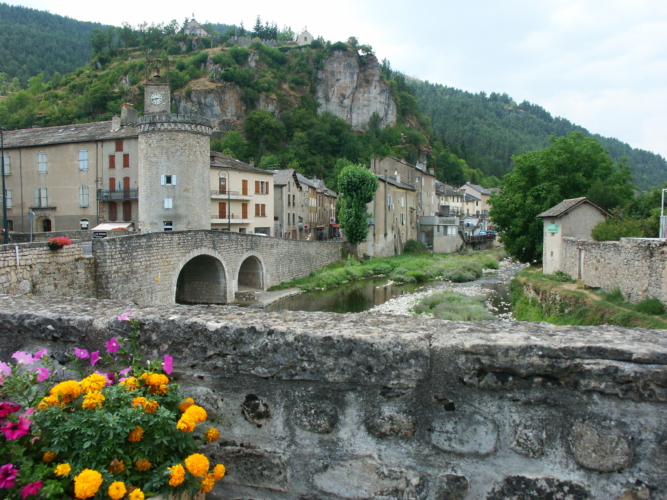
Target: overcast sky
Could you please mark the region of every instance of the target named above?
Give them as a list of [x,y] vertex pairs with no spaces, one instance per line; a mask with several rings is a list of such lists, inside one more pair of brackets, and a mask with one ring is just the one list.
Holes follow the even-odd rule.
[[297,32],[306,27],[314,35],[336,42],[355,35],[361,43],[371,45],[380,60],[387,58],[394,69],[414,77],[476,93],[481,91],[507,93],[518,103],[528,100],[595,133],[619,139],[634,147],[656,152],[667,158],[667,0],[461,0],[340,0],[321,2],[298,0],[239,2],[187,2],[171,0],[156,2],[117,0],[109,4],[78,0],[8,0],[10,4],[26,6],[77,19],[115,25],[168,22],[194,16],[199,22],[235,24],[242,22],[250,29],[259,13],[263,21],[274,21],[280,28],[287,25]]

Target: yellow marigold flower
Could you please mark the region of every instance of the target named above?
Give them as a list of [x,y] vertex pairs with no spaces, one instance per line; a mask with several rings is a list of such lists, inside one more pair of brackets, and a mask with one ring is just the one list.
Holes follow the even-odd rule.
[[56,452],[48,451],[43,454],[42,461],[46,463],[50,463],[56,458],[57,454]]
[[91,392],[87,393],[82,403],[82,407],[88,409],[94,409],[102,407],[102,402],[106,399],[104,395],[98,392]]
[[142,380],[146,380],[151,374],[150,372],[144,372],[139,378]]
[[107,469],[111,474],[121,474],[125,469],[124,461],[114,458],[111,463]]
[[196,405],[192,405],[185,411],[184,416],[187,415],[191,416],[196,423],[200,423],[205,421],[207,417],[207,413],[204,408]]
[[132,402],[132,406],[136,407],[144,405],[146,402],[146,398],[142,397],[135,397]]
[[136,469],[141,472],[146,471],[150,469],[151,465],[150,461],[147,459],[143,458],[136,461],[135,464]]
[[106,386],[108,381],[107,377],[94,373],[87,377],[82,380],[80,384],[84,391],[89,392],[95,392],[99,391]]
[[56,468],[54,472],[56,475],[63,476],[68,476],[71,471],[71,466],[67,463],[62,463],[64,464],[59,464]]
[[187,409],[188,408],[194,404],[194,400],[191,398],[186,398],[186,400],[181,403],[178,408],[181,412],[185,412]]
[[167,376],[163,374],[151,373],[146,380],[146,384],[153,387],[157,387],[168,384],[169,380]]
[[201,477],[208,471],[210,463],[207,457],[202,454],[193,454],[185,459],[185,466],[189,472],[193,474],[196,477]]
[[169,389],[168,385],[164,384],[158,386],[150,388],[150,392],[151,394],[155,394],[164,395],[168,393]]
[[152,414],[156,412],[159,406],[158,402],[154,400],[147,400],[143,407],[145,413]]
[[203,493],[207,493],[211,491],[212,490],[215,483],[215,481],[214,474],[210,473],[207,473],[202,480],[200,484],[201,484],[201,489]]
[[131,430],[128,434],[128,441],[133,442],[139,442],[143,438],[144,430],[139,426],[135,426],[135,429]]
[[138,488],[135,488],[129,495],[129,500],[144,500],[145,497],[143,492]]
[[221,480],[224,476],[226,472],[226,467],[222,464],[217,464],[214,468],[213,473],[216,480]]
[[117,481],[111,484],[108,489],[108,493],[109,497],[113,500],[119,500],[124,497],[127,491],[125,486],[123,482]]
[[183,483],[185,476],[185,470],[182,464],[178,464],[171,467],[166,467],[170,472],[170,476],[169,485],[174,486],[178,486]]
[[179,420],[176,426],[176,428],[185,432],[191,432],[196,428],[196,423],[192,417],[188,415],[184,414]]
[[103,482],[103,479],[101,474],[95,470],[89,469],[84,469],[79,475],[74,478],[74,486],[75,498],[80,499],[86,499],[95,496]]
[[78,381],[70,380],[59,383],[50,390],[50,394],[53,396],[62,396],[63,402],[69,402],[70,398],[77,398],[83,391],[82,387]]
[[217,441],[220,437],[220,434],[218,430],[212,427],[211,427],[206,431],[205,436],[206,438],[209,443]]
[[55,396],[51,395],[53,396],[45,396],[39,404],[37,409],[42,410],[50,406],[52,406],[56,405],[60,403],[58,396]]
[[120,382],[120,386],[121,385],[125,386],[126,391],[132,391],[136,389],[140,386],[140,383],[138,379],[134,377],[130,377]]

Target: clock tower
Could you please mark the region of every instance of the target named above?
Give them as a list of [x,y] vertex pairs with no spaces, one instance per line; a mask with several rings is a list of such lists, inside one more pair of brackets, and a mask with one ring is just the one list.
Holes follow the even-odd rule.
[[169,83],[150,82],[146,82],[144,89],[144,114],[170,113],[171,103],[170,87]]

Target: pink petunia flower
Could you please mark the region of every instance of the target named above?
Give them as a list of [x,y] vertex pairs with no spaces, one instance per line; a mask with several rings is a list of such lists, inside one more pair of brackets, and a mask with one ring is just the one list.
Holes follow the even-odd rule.
[[97,371],[95,373],[102,376],[106,377],[109,382],[109,385],[113,384],[115,381],[115,375],[113,372],[105,373],[104,373]]
[[43,358],[42,357],[46,356],[48,353],[47,349],[42,349],[35,353],[34,358],[35,360],[39,360]]
[[0,420],[4,420],[9,414],[17,412],[21,409],[21,405],[16,403],[10,402],[0,402]]
[[119,349],[120,345],[116,337],[112,337],[109,341],[105,343],[107,349],[107,353],[117,353]]
[[42,488],[42,482],[41,480],[29,484],[22,488],[21,493],[23,499],[25,499],[30,495],[36,495]]
[[0,467],[0,488],[10,488],[14,487],[14,481],[18,474],[18,470],[16,470],[11,462]]
[[75,356],[79,358],[80,359],[86,359],[90,356],[88,351],[84,349],[75,348]]
[[41,382],[47,380],[49,377],[49,371],[47,368],[41,367],[42,368],[38,368],[35,370],[38,374],[37,378],[37,382]]
[[173,358],[167,355],[164,355],[164,357],[163,368],[166,374],[169,375],[172,373],[173,365]]
[[90,354],[90,360],[91,366],[94,366],[99,360],[99,351],[95,351]]
[[34,364],[34,360],[33,356],[29,354],[22,351],[16,351],[12,356],[13,359],[16,359],[19,364]]
[[117,317],[118,321],[129,321],[129,318],[132,312],[131,310],[124,313]]
[[4,378],[7,376],[11,375],[11,367],[7,364],[3,362],[0,362],[0,385],[4,382]]
[[1,428],[0,426],[0,431],[4,433],[7,440],[13,440],[18,439],[28,434],[29,429],[31,424],[30,420],[22,416],[17,423],[7,421]]
[[119,375],[124,376],[126,376],[132,369],[131,365],[130,367],[129,365],[128,367],[124,369],[119,372]]

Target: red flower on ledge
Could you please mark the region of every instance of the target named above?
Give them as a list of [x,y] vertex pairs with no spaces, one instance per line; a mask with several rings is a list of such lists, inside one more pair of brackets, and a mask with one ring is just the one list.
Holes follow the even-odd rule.
[[65,246],[70,245],[72,244],[72,240],[66,237],[56,237],[48,239],[48,243],[50,245]]

